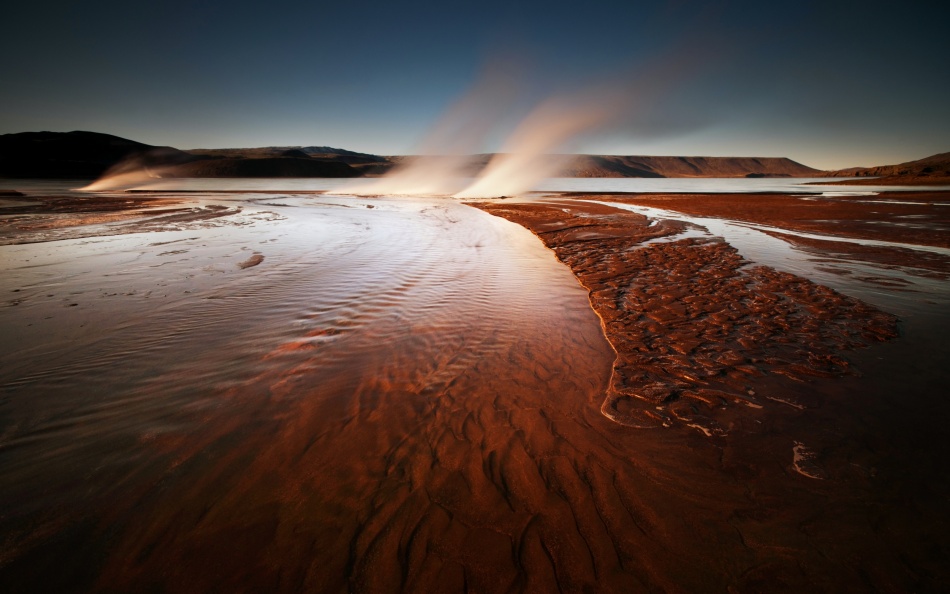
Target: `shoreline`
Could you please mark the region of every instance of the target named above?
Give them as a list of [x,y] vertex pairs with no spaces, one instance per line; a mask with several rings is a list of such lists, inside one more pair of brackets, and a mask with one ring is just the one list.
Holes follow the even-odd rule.
[[[601,199],[615,194],[616,202],[672,210],[686,215],[727,219],[800,231],[862,239],[871,239],[950,248],[950,191],[931,191],[927,192],[888,192],[873,196],[826,196],[762,193],[700,193],[611,194],[577,193],[570,196],[581,201],[587,196]],[[906,219],[906,225],[893,225],[901,219]]]
[[142,197],[134,196],[118,198],[110,195],[66,196],[28,196],[7,200],[7,206],[0,205],[0,245],[18,245],[63,240],[113,236],[243,223],[234,218],[245,210],[240,206],[186,203],[187,199],[175,197],[173,192],[169,197]]
[[725,434],[745,409],[763,409],[772,400],[798,407],[795,395],[758,396],[749,381],[757,376],[782,375],[798,383],[814,377],[833,378],[853,372],[843,355],[850,350],[897,338],[897,317],[803,278],[745,261],[734,248],[721,239],[676,238],[687,226],[662,219],[651,223],[647,217],[603,205],[574,201],[550,201],[515,204],[471,203],[475,207],[524,226],[535,234],[572,272],[589,293],[591,306],[600,318],[605,335],[617,354],[602,414],[622,425],[643,428],[683,424],[709,436]]
[[[491,201],[492,208],[522,210],[547,239],[563,245],[552,253],[528,228],[452,200],[333,197],[193,197],[167,193],[177,204],[128,210],[132,221],[86,225],[95,202],[83,196],[86,212],[34,213],[33,217],[77,224],[61,231],[110,234],[113,238],[2,247],[8,257],[5,378],[6,428],[0,460],[12,489],[4,494],[4,579],[23,588],[199,591],[250,584],[268,591],[418,590],[553,591],[570,584],[606,592],[668,591],[845,590],[868,586],[934,591],[947,584],[946,567],[930,551],[946,544],[942,444],[948,379],[940,358],[950,322],[943,307],[906,287],[873,287],[923,304],[902,317],[892,337],[893,318],[808,281],[747,263],[732,247],[688,222],[646,216],[589,200],[533,198]],[[796,237],[812,258],[851,265],[864,248]],[[168,225],[139,224],[218,204],[245,211]],[[890,247],[866,253],[873,268],[904,270],[910,260]],[[595,295],[555,255],[573,262],[606,287]],[[632,391],[650,387],[649,399],[609,390],[613,384]],[[937,254],[928,273],[941,275],[946,260]],[[868,319],[882,334],[864,337]],[[617,420],[656,428],[639,431]],[[823,217],[820,201],[807,211]],[[853,208],[879,209],[855,200]]]

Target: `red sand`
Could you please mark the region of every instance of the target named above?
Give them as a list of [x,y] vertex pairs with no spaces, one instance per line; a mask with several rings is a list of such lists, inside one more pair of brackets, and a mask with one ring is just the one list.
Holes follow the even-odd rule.
[[[747,265],[722,241],[685,240],[639,246],[643,240],[668,237],[681,227],[667,221],[651,227],[638,215],[594,204],[554,200],[544,204],[495,203],[481,208],[530,227],[582,281],[617,353],[610,350],[593,315],[544,326],[526,318],[496,332],[516,342],[482,350],[477,361],[458,364],[459,349],[443,349],[431,336],[450,332],[468,342],[471,321],[459,316],[449,328],[407,327],[401,348],[329,364],[320,342],[330,331],[301,323],[297,340],[266,347],[252,377],[197,401],[190,432],[152,423],[138,446],[150,454],[107,486],[79,483],[97,494],[79,505],[51,507],[10,521],[20,530],[0,546],[0,572],[22,591],[69,576],[61,590],[203,592],[697,592],[942,591],[948,586],[945,459],[941,449],[947,405],[933,386],[946,385],[931,355],[937,346],[894,340],[894,317],[798,277]],[[759,222],[795,220],[814,227],[797,199],[772,197]],[[706,216],[730,207],[726,197],[713,197],[697,212]],[[235,273],[249,279],[268,270],[266,264]],[[620,423],[644,425],[672,427],[637,430]],[[913,366],[931,352],[923,370]]]
[[[888,192],[875,196],[814,197],[803,195],[755,194],[654,194],[610,195],[609,201],[641,205],[677,211],[690,215],[716,217],[782,227],[793,230],[851,237],[945,247],[950,247],[950,192]],[[900,221],[902,217],[913,217],[914,226],[900,226],[880,223]],[[591,199],[604,200],[604,195],[592,195]]]
[[[610,389],[602,410],[607,417],[627,426],[648,427],[681,422],[709,434],[724,433],[734,424],[735,414],[773,404],[755,395],[748,378],[778,373],[798,381],[808,377],[831,377],[848,372],[849,363],[840,356],[841,352],[896,337],[896,318],[859,301],[799,277],[761,266],[749,268],[733,247],[720,240],[690,239],[653,243],[641,248],[643,242],[680,231],[672,224],[650,226],[645,216],[590,203],[555,202],[544,204],[479,204],[482,209],[523,225],[539,236],[590,292],[591,305],[603,321],[605,334],[617,353]],[[794,396],[772,397],[783,402],[794,402]]]

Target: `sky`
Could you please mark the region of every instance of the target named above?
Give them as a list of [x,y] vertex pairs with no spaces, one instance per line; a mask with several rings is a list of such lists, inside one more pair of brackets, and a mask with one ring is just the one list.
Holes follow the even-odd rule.
[[950,40],[947,4],[908,2],[691,2],[680,0],[574,2],[454,1],[268,2],[58,2],[54,0],[5,7],[0,42],[0,133],[85,130],[108,133],[149,144],[191,148],[325,145],[378,154],[421,153],[427,135],[442,115],[499,68],[515,97],[497,117],[498,138],[486,138],[480,151],[500,150],[506,127],[514,127],[532,105],[552,97],[571,97],[582,109],[607,94],[620,95],[624,106],[614,117],[562,149],[596,154],[787,157],[820,169],[892,164],[950,151]]

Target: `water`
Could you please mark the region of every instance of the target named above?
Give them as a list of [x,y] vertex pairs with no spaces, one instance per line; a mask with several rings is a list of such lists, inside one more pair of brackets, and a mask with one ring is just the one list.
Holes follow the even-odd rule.
[[[0,527],[7,538],[0,547],[11,581],[28,590],[36,567],[54,562],[63,548],[78,550],[48,587],[58,591],[71,581],[93,580],[85,569],[95,565],[113,587],[135,589],[146,584],[122,563],[134,550],[153,577],[186,560],[171,533],[198,544],[201,530],[182,526],[176,516],[218,503],[218,530],[268,520],[237,495],[252,487],[260,504],[275,505],[289,498],[317,508],[294,512],[296,525],[347,539],[320,558],[337,571],[332,580],[346,579],[351,550],[371,558],[361,541],[378,529],[364,525],[379,491],[398,487],[407,465],[429,458],[428,472],[454,473],[489,456],[505,472],[525,463],[521,442],[541,416],[580,415],[602,391],[613,356],[581,287],[525,229],[451,201],[243,195],[199,197],[200,204],[240,204],[245,211],[229,225],[3,247],[0,361]],[[257,549],[218,538],[204,542],[211,549],[228,544],[224,567],[252,566]],[[461,454],[448,440],[458,431],[495,445]],[[486,513],[488,504],[470,496],[453,525],[464,531],[476,520],[460,520],[465,513]],[[292,567],[304,571],[311,557],[290,540],[282,545]],[[85,519],[116,515],[108,538]],[[265,258],[259,265],[241,270],[237,265],[256,252]],[[320,486],[331,478],[340,488]]]
[[[753,589],[762,583],[784,583],[802,591],[876,583],[919,590],[916,575],[939,575],[940,560],[914,547],[939,540],[942,478],[928,435],[938,435],[946,406],[933,396],[945,380],[934,358],[943,342],[919,339],[926,304],[945,327],[945,286],[909,294],[918,304],[903,341],[865,352],[867,377],[809,384],[801,389],[826,396],[822,407],[767,412],[718,442],[692,431],[628,431],[601,416],[600,409],[614,356],[581,286],[525,229],[448,199],[304,194],[315,189],[340,192],[347,180],[175,180],[176,188],[211,192],[179,196],[197,205],[241,207],[242,213],[166,231],[0,246],[0,580],[6,591],[355,591],[550,591],[593,583],[600,591]],[[811,257],[754,228],[716,219],[691,220],[734,243],[748,259],[811,275],[822,273]],[[743,187],[751,191],[790,180],[705,180],[707,188]],[[805,447],[828,479],[816,482],[793,470]],[[31,193],[63,193],[71,184],[18,181],[9,185]],[[603,192],[614,184],[678,180],[569,180]],[[845,290],[867,290],[844,274],[827,276]],[[834,265],[857,271],[869,264],[840,260]],[[258,266],[239,268],[253,255],[264,256]],[[227,190],[278,190],[228,195]]]
[[801,194],[864,195],[887,191],[915,191],[950,190],[950,186],[936,187],[908,186],[861,186],[813,185],[828,181],[828,178],[553,178],[541,182],[536,189],[540,191],[561,192],[620,192],[665,193],[756,193],[767,192]]
[[[684,236],[705,236],[722,237],[749,262],[764,265],[800,276],[873,304],[889,312],[905,316],[950,306],[950,278],[912,267],[880,266],[841,256],[833,258],[795,247],[788,242],[767,233],[771,231],[798,237],[886,248],[916,251],[948,258],[950,253],[948,248],[816,234],[725,219],[692,216],[657,208],[603,201],[599,203],[634,212],[656,219],[682,220],[700,228],[666,239],[672,242]],[[902,285],[900,289],[881,290],[880,280],[885,280]]]
[[[950,190],[950,186],[931,187],[919,186],[861,186],[811,185],[827,181],[829,178],[549,178],[537,184],[534,190],[540,192],[625,192],[670,193],[746,193],[771,192],[805,194],[850,195],[865,195],[888,191],[919,191]],[[136,187],[140,189],[171,191],[177,190],[222,192],[231,190],[240,191],[324,192],[347,194],[348,189],[367,183],[367,179],[290,178],[230,179],[226,178],[183,178],[158,180]],[[71,193],[88,184],[88,180],[0,180],[0,187],[20,190],[26,193]],[[463,187],[475,180],[471,177],[456,185]]]

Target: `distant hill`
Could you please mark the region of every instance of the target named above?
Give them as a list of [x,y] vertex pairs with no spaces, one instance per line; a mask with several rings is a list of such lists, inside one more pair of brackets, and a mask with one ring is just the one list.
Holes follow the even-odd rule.
[[[96,178],[107,172],[153,169],[160,169],[163,177],[346,177],[383,174],[399,163],[412,157],[375,155],[326,146],[278,146],[253,148],[194,149],[183,151],[170,147],[158,147],[106,134],[76,131],[67,133],[37,132],[0,135],[0,177],[41,178]],[[569,164],[560,175],[570,177],[815,177],[829,174],[785,158],[721,157],[673,157],[594,155],[556,155],[551,158],[566,159]],[[492,153],[471,156],[468,173],[475,175],[492,159]],[[882,175],[883,168],[870,168],[866,174],[846,169],[829,175]],[[947,154],[943,154],[943,161],[931,165],[946,174]],[[927,160],[921,160],[920,172],[929,175]]]
[[890,184],[911,185],[927,185],[931,184],[950,185],[950,151],[917,160],[898,164],[864,168],[849,168],[826,173],[830,177],[874,177],[875,179],[834,182],[839,184],[858,185],[886,185]]
[[564,177],[643,177],[648,178],[669,177],[673,178],[694,177],[813,177],[821,175],[821,171],[801,164],[787,158],[723,157],[678,157],[644,156],[578,155],[571,166],[564,171]]
[[274,146],[270,147],[214,149],[190,149],[185,152],[196,156],[218,158],[253,159],[283,157],[308,158],[326,162],[344,163],[356,169],[359,175],[370,173],[382,173],[389,169],[393,163],[388,157],[351,151],[327,146]]
[[386,162],[389,158],[377,155],[357,152],[326,146],[271,146],[269,147],[243,148],[223,148],[211,149],[205,148],[187,149],[183,152],[196,155],[219,157],[234,157],[251,158],[276,157],[288,152],[301,153],[311,157],[346,157],[356,162]]
[[[301,150],[287,148],[259,149],[256,158],[247,158],[241,152],[254,153],[255,149],[227,149],[192,153],[170,147],[154,146],[107,134],[83,131],[65,132],[31,132],[0,135],[0,178],[69,178],[94,179],[120,171],[125,174],[146,169],[160,170],[163,177],[354,177],[360,175],[359,171],[349,166],[344,160],[364,161],[371,164],[386,162],[385,158],[325,147],[307,147]],[[339,153],[319,152],[328,149]]]
[[[661,157],[639,156],[583,155],[558,155],[554,158],[566,158],[571,164],[560,174],[566,177],[798,177],[814,177],[822,175],[822,171],[801,164],[786,158],[722,157]],[[288,147],[274,147],[223,149],[193,149],[186,151],[192,155],[252,159],[294,154],[297,158],[305,154],[312,158],[346,163],[356,168],[363,174],[382,174],[411,156],[383,156],[360,153],[326,146]],[[479,154],[470,156],[469,174],[475,175],[488,164],[494,154]],[[429,159],[439,159],[430,155]]]
[[[552,155],[551,158],[563,161],[567,164],[561,167],[559,175],[563,177],[600,178],[645,178],[726,177],[820,177],[824,172],[801,164],[786,158],[720,157],[678,157],[595,155],[574,154],[570,155]],[[466,173],[476,175],[492,160],[493,154],[479,154],[470,156]],[[391,161],[395,164],[414,157],[390,157]],[[426,159],[439,159],[431,156]]]
[[199,158],[170,147],[162,147],[149,145],[111,135],[92,132],[76,131],[67,133],[49,132],[31,132],[0,135],[0,177],[25,178],[96,178],[118,163],[134,157],[149,166],[170,165],[188,162]]
[[224,158],[200,160],[176,166],[170,174],[163,173],[163,177],[228,178],[282,177],[356,177],[360,175],[358,171],[345,163],[304,158],[288,157],[263,157],[261,158]]

